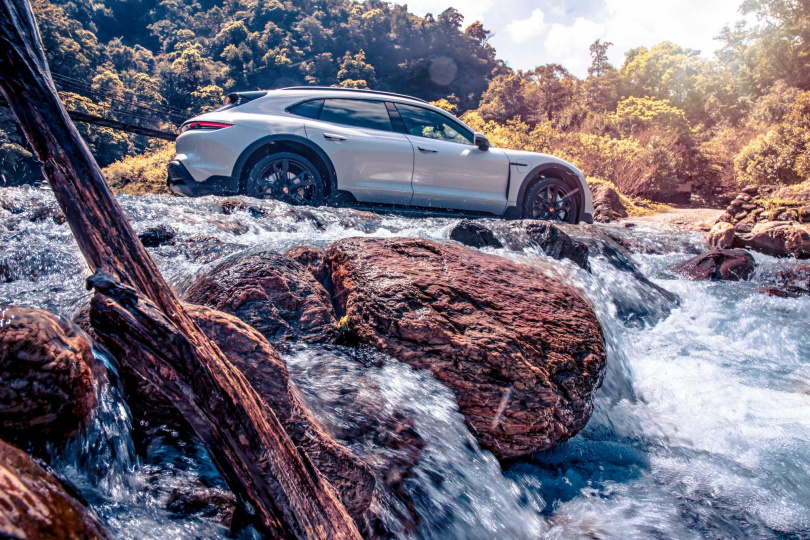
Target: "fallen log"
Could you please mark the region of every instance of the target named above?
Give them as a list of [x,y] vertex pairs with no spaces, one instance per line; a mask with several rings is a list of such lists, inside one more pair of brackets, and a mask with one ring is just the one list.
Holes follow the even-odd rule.
[[88,265],[95,275],[87,283],[96,289],[94,304],[98,306],[97,315],[106,317],[104,338],[119,354],[119,358],[164,393],[190,421],[234,494],[252,510],[255,525],[267,536],[281,538],[361,538],[356,527],[328,483],[324,481],[305,454],[298,452],[275,415],[264,405],[244,377],[192,321],[148,255],[109,188],[100,169],[69,118],[56,93],[45,58],[39,32],[28,0],[0,0],[0,87],[38,159]]

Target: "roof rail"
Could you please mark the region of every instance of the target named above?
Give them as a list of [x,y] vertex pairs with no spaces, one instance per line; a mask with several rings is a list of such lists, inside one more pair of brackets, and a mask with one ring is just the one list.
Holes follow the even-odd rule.
[[287,87],[279,89],[281,90],[307,90],[330,91],[357,92],[358,93],[369,93],[403,98],[417,101],[425,103],[429,103],[426,100],[419,98],[402,94],[390,92],[373,90],[321,86],[295,86],[293,87]]

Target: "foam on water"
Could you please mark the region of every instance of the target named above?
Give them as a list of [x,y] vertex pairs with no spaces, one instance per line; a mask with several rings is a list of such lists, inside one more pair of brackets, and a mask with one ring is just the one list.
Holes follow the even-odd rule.
[[[810,299],[780,299],[758,293],[756,289],[780,268],[797,263],[755,254],[759,269],[751,283],[690,282],[669,273],[665,268],[707,248],[699,234],[598,226],[598,230],[643,252],[632,256],[644,279],[622,270],[613,252],[592,248],[590,274],[567,262],[552,261],[534,247],[491,250],[551,274],[581,290],[590,300],[602,324],[609,356],[603,385],[596,394],[594,415],[585,430],[568,442],[502,470],[492,456],[478,447],[459,415],[451,394],[431,376],[375,352],[334,347],[300,347],[286,356],[292,375],[313,411],[328,430],[379,470],[386,451],[371,434],[368,427],[397,419],[395,412],[410,418],[427,445],[411,477],[403,481],[404,492],[419,520],[415,529],[405,523],[409,511],[400,494],[379,492],[376,504],[382,520],[401,538],[810,538]],[[120,197],[121,202],[137,231],[168,224],[178,233],[174,243],[149,250],[163,273],[177,287],[224,258],[245,250],[283,250],[302,243],[323,245],[347,236],[418,236],[445,240],[456,219],[371,217],[336,209],[300,210],[268,202],[261,218],[247,210],[220,214],[216,198]],[[166,493],[174,483],[194,481],[221,487],[221,481],[202,448],[181,450],[157,440],[145,456],[137,456],[131,446],[128,412],[113,383],[100,390],[106,396],[91,430],[67,448],[56,450],[55,467],[77,486],[117,537],[221,537],[226,530],[201,517],[179,518],[165,510]],[[0,302],[35,305],[70,315],[89,298],[82,285],[87,272],[67,226],[34,217],[36,209],[55,205],[49,192],[0,188]],[[215,237],[204,259],[189,255],[189,238]],[[665,296],[644,278],[675,295]]]

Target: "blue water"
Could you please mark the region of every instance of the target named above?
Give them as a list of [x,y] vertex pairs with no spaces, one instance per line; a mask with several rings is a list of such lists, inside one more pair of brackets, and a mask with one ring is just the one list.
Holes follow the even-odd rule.
[[[335,347],[300,346],[285,354],[291,375],[317,419],[379,473],[393,457],[375,435],[381,425],[407,419],[426,445],[399,493],[379,487],[374,505],[384,524],[400,538],[810,538],[810,299],[777,299],[756,292],[776,270],[797,263],[756,255],[758,272],[749,283],[691,282],[670,274],[665,268],[707,248],[697,233],[598,226],[594,232],[580,231],[592,239],[606,232],[645,248],[631,256],[641,276],[618,268],[614,253],[592,249],[590,274],[569,263],[554,261],[526,244],[511,227],[493,220],[489,224],[508,247],[493,252],[536,267],[573,285],[589,298],[602,324],[607,343],[608,366],[603,386],[596,392],[594,417],[580,434],[553,449],[502,469],[492,455],[480,449],[465,427],[450,392],[431,376],[376,352]],[[136,452],[129,437],[132,419],[115,386],[114,376],[98,390],[105,396],[93,427],[66,448],[54,449],[55,467],[75,484],[117,538],[214,538],[226,535],[226,528],[209,515],[177,516],[165,508],[170,489],[191,486],[225,490],[203,448],[178,444],[171,436],[154,440],[147,452]],[[194,200],[153,196],[120,198],[137,230],[168,224],[177,232],[176,243],[149,250],[166,277],[178,287],[220,259],[245,250],[284,249],[303,243],[325,245],[349,235],[416,236],[445,240],[456,220],[358,216],[350,210],[325,209],[302,211],[274,203],[264,203],[264,217],[246,211],[223,216],[214,197]],[[55,205],[49,192],[0,188],[0,303],[37,305],[70,315],[88,299],[82,283],[87,273],[66,225],[28,219],[38,207]],[[202,259],[198,246],[207,241]]]

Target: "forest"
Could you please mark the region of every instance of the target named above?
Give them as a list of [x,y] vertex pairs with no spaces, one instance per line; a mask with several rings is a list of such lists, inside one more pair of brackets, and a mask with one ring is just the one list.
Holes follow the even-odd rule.
[[[404,7],[377,0],[232,1],[194,0],[111,0],[104,2],[73,0],[34,0],[34,7],[57,88],[68,109],[170,131],[194,114],[219,107],[228,92],[309,84],[392,90],[426,99],[460,116],[473,127],[487,134],[495,145],[551,153],[572,161],[596,182],[609,182],[626,195],[666,201],[683,186],[691,187],[693,202],[707,203],[750,184],[789,186],[810,179],[810,4],[805,0],[745,0],[740,8],[740,23],[718,30],[719,49],[712,59],[668,41],[628,51],[621,65],[613,66],[607,57],[612,43],[597,41],[590,46],[591,64],[586,78],[577,78],[562,65],[542,63],[529,72],[509,69],[489,43],[490,33],[479,21],[467,22],[460,11],[451,8],[437,15],[415,16]],[[106,128],[77,125],[114,186],[128,192],[161,191],[172,144]],[[0,172],[4,186],[32,182],[40,177],[38,166],[8,110],[0,108]]]

